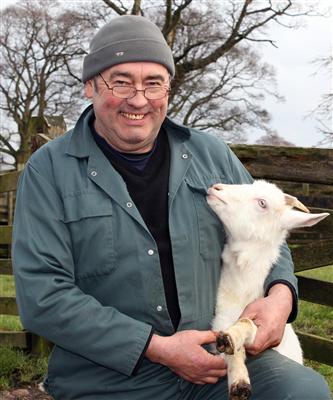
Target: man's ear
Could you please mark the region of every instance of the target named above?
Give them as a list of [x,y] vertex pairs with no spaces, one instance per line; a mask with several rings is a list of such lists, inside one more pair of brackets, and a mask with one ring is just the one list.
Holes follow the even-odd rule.
[[313,214],[294,210],[295,209],[289,209],[283,213],[281,218],[282,222],[282,226],[286,229],[290,230],[290,229],[302,227],[309,227],[314,225],[331,214],[327,213]]
[[90,99],[93,97],[94,89],[94,84],[92,79],[90,80],[89,80],[85,83],[84,90],[85,96]]

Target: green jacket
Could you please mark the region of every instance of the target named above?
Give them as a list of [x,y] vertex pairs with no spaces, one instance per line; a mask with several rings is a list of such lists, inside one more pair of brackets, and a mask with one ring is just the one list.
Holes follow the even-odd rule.
[[[144,360],[136,375],[132,373],[144,349],[152,328],[161,335],[172,335],[174,331],[167,311],[156,243],[144,223],[130,196],[122,179],[95,143],[89,128],[88,121],[93,111],[89,106],[81,116],[73,130],[45,145],[32,156],[21,176],[17,194],[13,242],[13,261],[19,310],[23,324],[28,330],[46,338],[55,344],[49,363],[47,389],[57,400],[78,399],[136,399],[148,399],[147,378],[150,383],[176,378],[167,368]],[[234,183],[251,182],[251,178],[239,161],[223,141],[210,135],[186,128],[166,119],[163,125],[168,135],[171,154],[169,189],[169,226],[181,315],[179,330],[193,329],[208,330],[213,316],[216,292],[220,271],[220,258],[225,236],[222,225],[206,203],[205,195],[208,187],[217,182]],[[277,280],[287,281],[297,286],[289,251],[284,247],[283,254],[267,280],[266,286]]]

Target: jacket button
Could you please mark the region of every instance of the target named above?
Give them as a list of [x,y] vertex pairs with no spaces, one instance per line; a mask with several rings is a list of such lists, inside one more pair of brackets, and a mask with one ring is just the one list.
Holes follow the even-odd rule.
[[133,203],[131,202],[127,202],[126,205],[129,209],[130,208],[133,206]]
[[184,153],[183,155],[182,153],[182,158],[185,159],[189,158],[188,157],[188,154]]
[[150,249],[148,251],[148,255],[152,256],[154,254],[154,250]]
[[91,173],[91,177],[92,175],[93,177],[97,176],[97,171],[93,170],[95,171],[91,171],[90,175]]
[[159,304],[156,308],[157,311],[160,312],[163,310],[163,307],[160,305]]

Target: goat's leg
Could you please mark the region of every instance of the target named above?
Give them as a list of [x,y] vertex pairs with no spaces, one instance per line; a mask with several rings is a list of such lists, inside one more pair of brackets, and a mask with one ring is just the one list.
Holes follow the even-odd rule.
[[239,350],[235,351],[234,355],[226,355],[228,374],[229,400],[248,400],[251,395],[251,386],[248,372],[247,368],[245,364],[245,360],[246,356],[244,347],[241,347]]
[[246,318],[241,318],[224,332],[219,332],[217,340],[217,350],[221,353],[225,353],[231,355],[233,354],[244,346],[244,344],[249,344],[253,343],[256,334],[257,328],[253,321]]

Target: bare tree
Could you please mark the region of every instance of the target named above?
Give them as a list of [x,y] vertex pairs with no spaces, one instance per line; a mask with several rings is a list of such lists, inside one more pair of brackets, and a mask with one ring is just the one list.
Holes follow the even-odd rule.
[[277,134],[276,132],[272,132],[261,137],[256,141],[256,144],[272,146],[279,146],[296,147],[293,143],[288,141],[282,137]]
[[79,76],[75,71],[80,71],[82,57],[85,52],[81,45],[87,30],[87,24],[83,23],[81,15],[74,11],[59,10],[59,4],[55,2],[39,1],[25,1],[19,5],[5,9],[2,14],[2,26],[0,37],[1,50],[0,72],[1,76],[0,87],[0,107],[2,115],[6,114],[6,121],[3,117],[0,138],[0,144],[2,152],[13,157],[14,164],[25,159],[30,147],[29,126],[31,115],[43,116],[46,114],[55,115],[59,113],[67,117],[77,112],[81,104],[78,100],[81,96],[82,89]]
[[[333,92],[322,95],[319,103],[317,107],[310,113],[309,113],[308,117],[314,117],[318,123],[317,130],[323,135],[323,139],[317,145],[327,145],[333,147]],[[316,73],[316,74],[323,70],[328,73],[332,76],[332,72],[333,56],[329,55],[315,60],[314,59],[314,63],[320,67]]]
[[[261,62],[259,55],[248,45],[241,44],[233,47],[215,62],[201,68],[190,71],[183,76],[184,82],[177,87],[177,74],[173,86],[173,91],[170,104],[169,115],[180,120],[185,124],[202,129],[217,132],[229,141],[246,141],[246,131],[251,127],[265,131],[269,130],[270,115],[261,104],[267,95],[275,96],[278,100],[282,100],[275,91],[275,73],[273,67]],[[197,37],[202,38],[205,43],[200,44],[190,57],[204,57],[203,50],[207,52],[216,43],[217,37],[221,37],[216,19],[216,12],[212,10],[206,11],[203,19],[198,11],[187,11],[189,15],[183,15],[183,23],[181,28],[181,34],[174,46],[178,47],[175,54],[186,53],[185,47],[189,47],[191,42]],[[183,57],[175,56],[176,65],[182,62]],[[180,37],[185,37],[189,44],[183,42]]]

